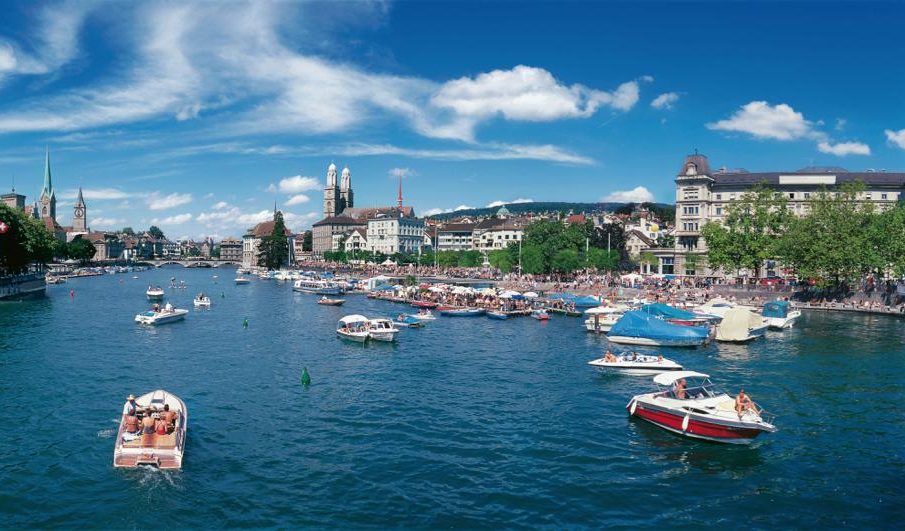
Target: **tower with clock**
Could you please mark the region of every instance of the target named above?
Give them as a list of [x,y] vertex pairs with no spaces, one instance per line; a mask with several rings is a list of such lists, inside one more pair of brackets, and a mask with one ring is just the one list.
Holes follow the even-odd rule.
[[72,228],[73,232],[87,232],[86,212],[86,208],[81,187],[80,186],[74,209],[72,221]]

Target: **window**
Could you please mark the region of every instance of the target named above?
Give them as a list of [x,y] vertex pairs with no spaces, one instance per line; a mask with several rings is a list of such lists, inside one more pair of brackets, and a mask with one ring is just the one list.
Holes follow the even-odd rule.
[[717,193],[715,197],[717,201],[722,200],[722,195],[721,193]]
[[795,197],[795,193],[793,192],[791,192],[788,194],[790,199],[794,199]]
[[735,194],[733,193],[729,195],[729,200],[731,201],[735,199]]
[[722,216],[722,207],[716,207],[715,210],[715,215],[718,216]]
[[886,193],[882,193],[881,195],[881,199],[883,200],[887,200],[887,195]]
[[808,192],[804,192],[804,199],[810,199],[810,193]]

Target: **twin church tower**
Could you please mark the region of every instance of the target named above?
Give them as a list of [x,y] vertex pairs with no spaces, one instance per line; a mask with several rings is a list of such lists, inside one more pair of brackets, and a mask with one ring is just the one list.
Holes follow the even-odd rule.
[[351,170],[347,167],[343,168],[339,184],[337,184],[337,169],[335,164],[331,163],[328,168],[326,187],[324,193],[324,217],[328,218],[340,215],[348,208],[354,207],[354,196],[351,184]]

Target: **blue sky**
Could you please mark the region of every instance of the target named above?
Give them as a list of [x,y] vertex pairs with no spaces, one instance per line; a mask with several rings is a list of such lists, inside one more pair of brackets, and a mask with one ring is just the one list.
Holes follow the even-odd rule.
[[323,177],[330,161],[349,166],[359,207],[393,203],[398,175],[404,175],[405,200],[420,213],[517,200],[596,201],[606,199],[674,200],[673,178],[685,154],[698,148],[714,165],[753,170],[789,170],[811,165],[905,170],[905,46],[899,34],[905,3],[740,2],[670,3],[363,2],[241,3],[145,2],[7,2],[0,26],[0,189],[7,190],[11,182],[31,199],[41,186],[44,146],[50,146],[61,221],[68,223],[75,189],[83,185],[93,230],[159,224],[169,236],[238,235],[278,204],[297,231],[321,218]]

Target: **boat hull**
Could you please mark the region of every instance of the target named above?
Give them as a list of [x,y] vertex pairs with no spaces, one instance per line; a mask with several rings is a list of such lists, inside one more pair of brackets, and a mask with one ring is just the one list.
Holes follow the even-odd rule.
[[499,320],[506,320],[508,319],[508,315],[504,313],[492,312],[487,312],[486,314],[488,318]]
[[487,312],[483,309],[441,309],[440,311],[441,315],[452,317],[474,317],[483,315]]
[[346,333],[337,331],[337,336],[345,340],[354,342],[363,343],[369,339],[369,335],[365,332],[366,333]]
[[[738,444],[749,444],[765,430],[761,429],[706,421],[693,414],[682,415],[652,407],[646,403],[634,402],[636,405],[632,413],[632,402],[627,406],[630,416],[634,416],[674,433],[688,437],[723,443]],[[688,422],[684,422],[687,416]]]
[[369,336],[371,340],[383,342],[394,342],[396,339],[396,332],[381,331],[377,332],[369,332]]
[[142,314],[136,315],[135,322],[143,325],[156,326],[170,323],[182,320],[188,312],[187,310],[175,310],[174,313],[163,316],[159,315],[149,316]]
[[695,347],[703,345],[707,342],[707,338],[700,339],[694,338],[670,339],[662,339],[626,336],[620,336],[608,335],[607,340],[613,343],[633,345],[650,346],[690,347]]
[[765,318],[770,329],[781,330],[794,327],[794,324],[801,315],[800,311],[789,312],[788,317],[769,317]]
[[418,308],[423,308],[432,309],[436,308],[440,305],[437,303],[426,301],[415,301],[411,303],[411,306]]

